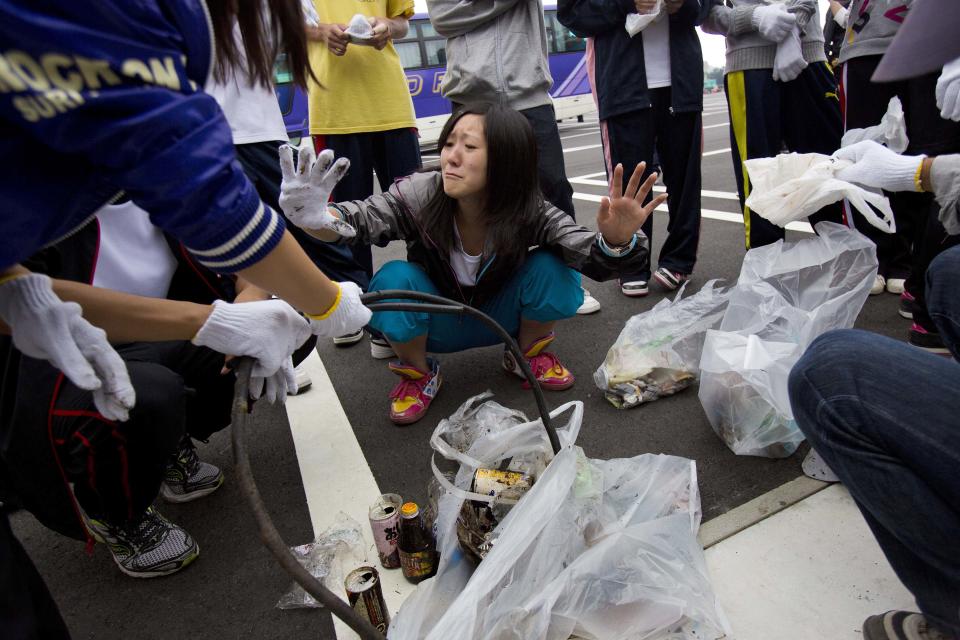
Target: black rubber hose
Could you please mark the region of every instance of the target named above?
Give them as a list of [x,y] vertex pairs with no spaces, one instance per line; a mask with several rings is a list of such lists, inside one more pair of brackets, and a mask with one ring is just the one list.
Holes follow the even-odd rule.
[[[405,290],[386,290],[363,294],[360,299],[372,311],[408,311],[430,313],[459,314],[464,313],[478,318],[499,336],[519,364],[533,392],[538,409],[551,446],[555,455],[560,452],[559,439],[551,421],[541,387],[532,372],[527,361],[513,337],[502,328],[499,323],[488,315],[470,306],[435,295]],[[406,299],[422,301],[414,304],[395,301],[399,299]]]
[[235,367],[236,381],[232,413],[232,449],[238,481],[257,522],[260,539],[281,566],[300,586],[345,623],[364,640],[384,640],[385,636],[355,610],[329,590],[303,567],[290,551],[273,524],[253,477],[245,444],[244,438],[249,412],[248,392],[252,360],[243,357]]

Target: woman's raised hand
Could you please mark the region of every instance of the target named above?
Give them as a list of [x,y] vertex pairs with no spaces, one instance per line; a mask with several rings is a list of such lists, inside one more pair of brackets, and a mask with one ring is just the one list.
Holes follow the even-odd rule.
[[615,168],[609,188],[609,197],[602,198],[597,216],[597,226],[607,244],[613,246],[627,244],[656,207],[667,200],[667,194],[657,195],[646,207],[642,204],[659,176],[653,172],[641,185],[641,180],[646,164],[642,161],[636,167],[628,182],[625,193],[622,188],[623,167],[620,163]]

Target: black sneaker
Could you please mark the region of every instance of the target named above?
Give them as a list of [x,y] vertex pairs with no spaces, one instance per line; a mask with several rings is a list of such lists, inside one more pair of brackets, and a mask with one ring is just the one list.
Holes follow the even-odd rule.
[[387,359],[395,357],[396,354],[392,347],[386,339],[382,337],[371,336],[370,342],[371,356],[375,359]]
[[364,338],[364,331],[362,328],[352,333],[332,338],[333,344],[339,347],[343,347],[350,346],[359,342]]
[[912,294],[905,290],[900,297],[898,311],[899,315],[908,319],[913,319],[914,313],[919,311],[919,306]]
[[178,454],[168,463],[164,481],[161,486],[160,494],[166,502],[180,503],[188,502],[210,494],[218,489],[222,485],[224,478],[222,471],[214,465],[201,461],[198,456],[193,441],[188,437],[181,442]]
[[195,560],[199,554],[199,546],[185,530],[167,520],[150,506],[139,521],[124,527],[115,526],[101,520],[85,517],[85,522],[93,538],[106,544],[115,562],[123,573],[129,576],[139,578],[159,577],[177,572]]
[[919,613],[903,611],[889,611],[884,614],[871,616],[864,622],[862,630],[864,640],[954,640],[953,636],[949,636],[930,626],[923,615]]
[[942,355],[949,355],[949,351],[945,346],[938,332],[927,330],[914,321],[911,327],[908,340],[909,344],[924,350],[930,353]]

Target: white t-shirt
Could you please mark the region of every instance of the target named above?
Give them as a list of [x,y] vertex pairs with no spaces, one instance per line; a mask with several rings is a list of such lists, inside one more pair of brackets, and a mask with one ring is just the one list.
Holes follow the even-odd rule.
[[646,78],[648,88],[652,89],[671,86],[670,46],[669,41],[669,20],[667,14],[662,14],[659,18],[647,26],[642,32]]
[[243,68],[245,61],[239,28],[235,26],[234,35],[238,42],[238,52],[240,56],[240,66],[221,85],[212,79],[206,90],[219,104],[230,126],[235,145],[269,141],[288,141],[286,129],[274,89],[252,84]]
[[464,251],[462,242],[456,222],[454,222],[455,244],[456,245],[450,256],[451,265],[459,283],[465,286],[475,286],[478,273],[482,257],[482,255],[471,255]]
[[94,274],[93,285],[136,295],[157,298],[166,298],[177,266],[177,262],[161,230],[152,224],[147,213],[129,200],[121,204],[104,206],[97,214],[100,228],[100,242]]

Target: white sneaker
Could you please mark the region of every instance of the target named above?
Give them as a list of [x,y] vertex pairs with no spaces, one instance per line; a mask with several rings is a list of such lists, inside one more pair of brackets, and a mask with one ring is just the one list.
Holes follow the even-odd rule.
[[297,388],[288,390],[288,395],[298,395],[309,389],[312,385],[312,380],[309,375],[301,365],[294,368],[295,373],[296,387]]
[[577,309],[576,313],[579,315],[589,315],[598,312],[601,308],[600,303],[591,295],[589,291],[584,288],[583,293],[584,299],[582,305]]
[[886,286],[886,280],[883,276],[878,274],[875,279],[870,291],[870,295],[878,295],[884,291]]
[[886,291],[892,294],[900,295],[904,292],[905,279],[901,278],[891,278],[886,281]]
[[395,357],[397,355],[387,340],[383,338],[371,337],[370,342],[371,356],[375,359],[387,359]]
[[621,291],[625,296],[632,297],[641,297],[649,295],[649,288],[647,280],[638,280],[624,281],[622,280],[619,282]]

